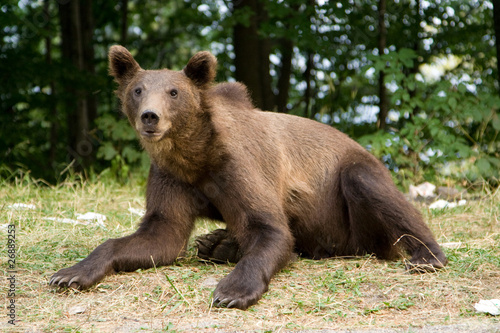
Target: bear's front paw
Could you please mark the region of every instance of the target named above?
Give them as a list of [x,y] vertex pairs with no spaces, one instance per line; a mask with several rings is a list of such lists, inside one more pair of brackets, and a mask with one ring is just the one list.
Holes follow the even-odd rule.
[[256,304],[262,296],[262,295],[267,289],[267,284],[263,283],[261,279],[251,277],[238,274],[236,270],[235,270],[220,281],[214,292],[213,304],[218,307],[237,308],[243,310],[245,310],[252,305]]
[[60,270],[52,276],[49,285],[61,287],[68,287],[81,290],[86,289],[90,287],[98,282],[103,279],[107,272],[102,266],[96,266],[90,265],[90,266],[82,261],[74,266]]
[[196,246],[198,249],[198,256],[203,259],[224,263],[231,262],[236,263],[241,259],[241,255],[238,244],[235,239],[233,239],[225,229],[218,229],[208,234],[200,236],[196,239]]

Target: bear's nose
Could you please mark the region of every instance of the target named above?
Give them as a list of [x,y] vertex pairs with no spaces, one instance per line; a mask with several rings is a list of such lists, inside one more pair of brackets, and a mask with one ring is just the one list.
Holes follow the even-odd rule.
[[142,113],[141,118],[142,123],[145,125],[151,126],[152,125],[157,125],[159,121],[159,116],[154,112],[150,110],[147,110]]

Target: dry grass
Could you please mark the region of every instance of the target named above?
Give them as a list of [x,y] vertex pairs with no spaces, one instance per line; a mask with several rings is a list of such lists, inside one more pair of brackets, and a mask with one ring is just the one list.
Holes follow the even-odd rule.
[[[373,257],[314,261],[301,259],[291,264],[273,279],[269,291],[258,304],[247,311],[211,308],[211,295],[215,283],[233,268],[197,260],[193,249],[173,266],[111,276],[90,290],[82,292],[72,290],[58,291],[48,287],[47,283],[54,272],[84,257],[105,239],[130,234],[140,219],[128,212],[128,207],[143,208],[143,193],[140,186],[120,186],[114,183],[66,184],[53,188],[25,182],[0,187],[0,224],[13,223],[17,228],[16,329],[20,331],[73,332],[199,331],[282,331],[312,329],[371,329],[394,328],[407,331],[423,326],[465,324],[486,325],[493,331],[500,331],[500,319],[475,312],[472,305],[480,299],[500,298],[500,193],[485,193],[482,199],[454,209],[432,213],[422,206],[426,218],[440,243],[449,243],[445,250],[450,260],[449,267],[435,274],[409,274],[405,272],[403,261],[393,262],[380,261]],[[75,218],[75,213],[100,212],[107,216],[106,229],[94,226],[73,225],[43,220],[47,217]],[[194,235],[202,234],[216,227],[212,222],[200,220]],[[34,204],[37,209],[18,211],[6,208],[16,202]],[[13,329],[6,319],[7,309],[4,305],[0,330]],[[1,241],[2,264],[7,252],[6,241]],[[2,282],[1,294],[6,296],[7,290]],[[7,273],[5,263],[1,270],[5,277]]]

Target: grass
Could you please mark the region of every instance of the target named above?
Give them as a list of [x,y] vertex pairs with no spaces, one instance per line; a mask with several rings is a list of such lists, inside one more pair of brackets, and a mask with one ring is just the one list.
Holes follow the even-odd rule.
[[[483,192],[480,199],[471,201],[465,206],[439,211],[431,211],[421,205],[424,215],[439,242],[443,244],[450,263],[444,270],[434,274],[407,274],[404,269],[404,259],[392,262],[378,260],[372,256],[349,259],[338,258],[318,261],[299,259],[278,273],[261,301],[247,311],[211,308],[211,296],[216,282],[231,271],[232,265],[219,265],[197,259],[191,242],[187,257],[178,259],[175,265],[111,276],[87,291],[66,290],[59,291],[46,285],[53,273],[82,259],[105,239],[131,234],[141,218],[128,212],[129,208],[144,208],[143,185],[122,185],[112,182],[71,182],[51,187],[24,179],[0,186],[0,225],[9,223],[16,225],[16,314],[18,321],[14,328],[6,322],[7,306],[2,307],[0,331],[81,332],[104,332],[118,330],[125,332],[154,331],[249,331],[267,332],[312,329],[398,329],[410,332],[416,328],[432,325],[485,325],[493,332],[500,332],[500,318],[476,313],[472,305],[480,299],[500,298],[500,193]],[[75,225],[46,220],[47,217],[69,218],[90,211],[107,215],[106,228],[89,225]],[[212,221],[198,221],[193,237],[221,226]],[[34,210],[15,210],[7,207],[15,203],[34,204]],[[8,250],[4,227],[0,245],[2,258],[6,258]],[[8,275],[6,262],[2,260],[3,282]],[[7,285],[2,283],[0,293],[7,296]]]

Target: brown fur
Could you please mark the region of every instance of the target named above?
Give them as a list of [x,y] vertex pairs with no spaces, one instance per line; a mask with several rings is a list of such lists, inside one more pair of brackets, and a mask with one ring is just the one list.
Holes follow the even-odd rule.
[[207,52],[200,52],[191,59],[183,71],[177,72],[168,70],[148,71],[141,69],[127,50],[120,46],[113,46],[109,52],[110,72],[119,84],[117,92],[125,113],[151,158],[151,168],[147,188],[147,212],[138,230],[130,236],[109,240],[98,247],[83,261],[54,275],[50,284],[86,288],[112,273],[171,264],[185,248],[196,218],[207,217],[225,221],[227,230],[218,230],[197,240],[200,258],[239,262],[230,274],[221,280],[214,293],[214,304],[244,309],[257,302],[267,289],[271,277],[288,262],[295,251],[304,256],[318,258],[375,253],[379,258],[394,259],[402,249],[412,255],[411,262],[431,270],[443,267],[447,260],[418,212],[395,187],[386,168],[363,148],[341,132],[317,122],[289,115],[261,111],[254,108],[243,85],[238,83],[213,84],[217,59]]

